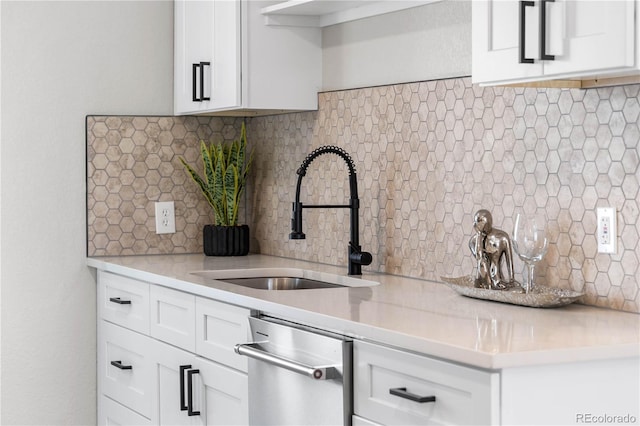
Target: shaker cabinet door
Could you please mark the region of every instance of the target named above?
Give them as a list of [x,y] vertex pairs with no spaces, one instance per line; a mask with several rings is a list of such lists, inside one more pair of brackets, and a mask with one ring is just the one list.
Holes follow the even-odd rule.
[[199,390],[201,407],[206,414],[205,425],[245,425],[249,424],[248,415],[248,380],[247,375],[208,360],[198,357],[197,365],[199,382],[196,382]]
[[549,76],[578,74],[597,74],[601,72],[620,71],[635,65],[635,1],[595,1],[557,0],[553,3],[547,3],[546,9],[547,33],[545,50],[554,56],[553,60],[544,61],[544,73]]
[[241,45],[240,32],[240,1],[214,1],[176,0],[174,12],[174,110],[176,114],[204,112],[237,107],[241,104],[241,92],[240,75],[241,71],[240,52]]
[[[187,371],[193,368],[195,361],[195,356],[190,353],[154,340],[153,355],[154,370],[157,376],[158,392],[155,401],[154,414],[158,418],[152,418],[153,424],[164,425],[204,425],[203,415],[190,412],[188,408],[194,405],[188,401],[188,388]],[[194,396],[192,391],[192,403]]]
[[472,2],[472,66],[473,82],[481,84],[501,84],[536,81],[552,79],[593,78],[610,74],[638,70],[639,63],[636,57],[638,38],[636,34],[636,2],[632,0],[609,1],[603,0],[525,0],[515,1],[493,0],[477,0]]
[[237,425],[248,424],[248,387],[246,374],[236,371],[161,342],[156,341],[154,346],[155,368],[157,372],[158,392],[157,405],[154,410],[158,417],[153,423],[163,425]]
[[[538,18],[533,7],[525,6],[526,2],[497,0],[473,0],[472,5],[472,73],[473,81],[480,83],[519,79],[528,79],[543,76],[543,67],[541,62],[537,61],[537,34]],[[520,58],[521,54],[520,50],[521,40],[525,40],[523,57],[532,61],[521,63]],[[525,22],[524,28],[520,29],[519,20],[521,9],[524,14]]]

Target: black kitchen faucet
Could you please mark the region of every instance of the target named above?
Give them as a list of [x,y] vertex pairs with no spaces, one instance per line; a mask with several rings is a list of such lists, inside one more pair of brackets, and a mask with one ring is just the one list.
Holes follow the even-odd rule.
[[[372,261],[372,255],[367,252],[363,252],[359,243],[359,202],[355,166],[351,157],[341,148],[334,146],[323,146],[310,153],[305,159],[300,167],[297,171],[298,177],[295,200],[293,204],[290,239],[305,239],[306,237],[302,230],[302,212],[303,208],[350,208],[350,239],[348,249],[348,275],[362,275],[361,265],[369,265]],[[303,205],[300,201],[300,193],[302,177],[306,175],[307,169],[313,160],[319,156],[327,153],[331,153],[339,156],[345,161],[349,170],[350,200],[348,205]]]

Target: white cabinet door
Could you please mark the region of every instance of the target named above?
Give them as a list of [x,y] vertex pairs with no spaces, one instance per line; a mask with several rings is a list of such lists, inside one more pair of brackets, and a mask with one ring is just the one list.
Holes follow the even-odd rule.
[[556,0],[556,3],[547,3],[546,9],[547,31],[547,51],[555,56],[554,60],[544,61],[544,74],[550,76],[565,74],[596,74],[603,71],[610,72],[622,70],[627,67],[633,67],[635,63],[635,1],[596,1]]
[[195,365],[199,371],[198,375],[200,382],[194,382],[200,393],[200,405],[206,416],[205,425],[248,425],[248,380],[247,375],[213,362],[198,357]]
[[637,70],[639,63],[635,56],[637,39],[636,34],[636,0],[607,1],[603,0],[537,0],[533,1],[497,0],[476,0],[472,2],[473,61],[472,66],[473,82],[483,84],[491,83],[498,84],[580,77],[584,78]]
[[174,12],[174,109],[176,114],[204,112],[214,110],[235,108],[241,104],[241,72],[240,1],[214,1],[176,0]]
[[522,7],[525,14],[525,23],[524,33],[525,45],[524,58],[537,59],[537,35],[538,17],[533,6],[525,6],[525,2],[510,0],[473,0],[472,5],[472,74],[474,82],[486,82],[516,79],[529,79],[544,75],[542,63],[538,61],[531,63],[520,63],[520,27],[519,22],[520,10]]
[[154,410],[158,417],[151,420],[156,424],[165,425],[225,425],[248,424],[248,387],[246,374],[241,373],[166,344],[155,341],[154,350],[155,369],[157,373],[158,396]]

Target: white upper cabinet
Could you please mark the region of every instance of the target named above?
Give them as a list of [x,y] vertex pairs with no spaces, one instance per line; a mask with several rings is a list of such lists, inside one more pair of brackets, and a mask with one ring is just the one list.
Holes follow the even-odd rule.
[[223,109],[236,108],[241,105],[240,76],[241,66],[240,3],[232,1],[176,1],[174,15],[175,22],[174,45],[174,101],[176,114],[195,113]]
[[636,28],[637,1],[631,0],[604,1],[600,0],[546,0],[526,1],[504,0],[474,0],[472,4],[473,63],[472,68],[473,83],[486,84],[497,84],[527,82],[554,79],[593,78],[600,76],[628,74],[640,70],[637,55],[638,42]]
[[174,111],[176,115],[193,114],[249,116],[287,111],[317,110],[317,94],[322,84],[322,66],[321,33],[319,28],[277,28],[265,26],[259,10],[275,2],[248,0],[176,0],[174,18]]

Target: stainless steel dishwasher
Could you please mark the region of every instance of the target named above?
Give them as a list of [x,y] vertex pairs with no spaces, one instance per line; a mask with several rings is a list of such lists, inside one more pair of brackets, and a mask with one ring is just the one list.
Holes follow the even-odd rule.
[[267,317],[249,319],[253,343],[237,344],[234,351],[249,358],[248,382],[249,386],[249,424],[256,425],[351,425],[353,400],[352,393],[352,341],[342,336],[274,318]]

